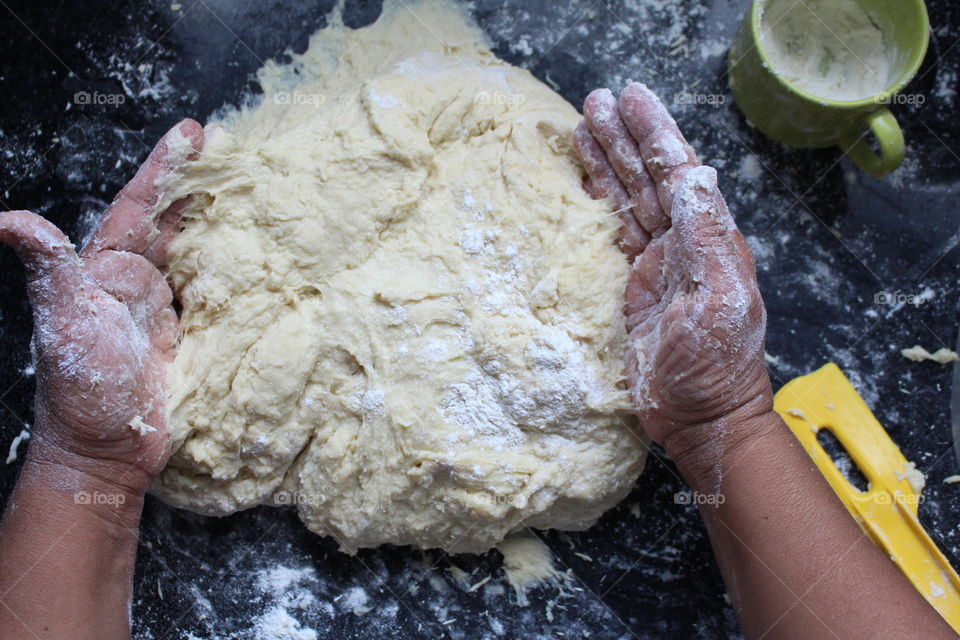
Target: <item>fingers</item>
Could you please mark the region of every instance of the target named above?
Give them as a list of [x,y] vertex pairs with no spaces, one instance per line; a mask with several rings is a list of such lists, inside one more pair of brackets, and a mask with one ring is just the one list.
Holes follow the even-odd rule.
[[617,210],[623,209],[628,206],[628,197],[627,193],[606,157],[605,153],[588,129],[585,122],[581,120],[574,133],[574,145],[591,181],[592,195],[596,198],[610,197]]
[[639,223],[630,211],[628,195],[607,158],[605,153],[588,129],[586,123],[581,121],[574,133],[574,144],[588,175],[588,182],[585,187],[593,198],[610,197],[622,223],[619,239],[622,249],[631,259],[643,251],[650,239],[650,235]]
[[589,130],[606,153],[606,157],[628,194],[634,216],[643,228],[653,237],[661,235],[669,226],[669,220],[660,204],[655,183],[647,171],[636,140],[630,134],[620,116],[617,101],[608,89],[598,89],[589,94],[584,104],[584,117]]
[[42,217],[27,211],[8,211],[0,214],[0,241],[10,246],[16,251],[26,268],[29,294],[37,323],[61,314],[69,310],[74,310],[83,299],[81,265],[70,241],[57,227]]
[[641,83],[631,83],[620,93],[619,112],[626,127],[635,139],[649,174],[655,183],[660,203],[664,211],[672,214],[672,206],[674,195],[688,170],[700,165],[696,155],[679,130],[675,122],[657,96]]
[[[147,251],[156,239],[157,232],[154,208],[161,190],[157,183],[174,169],[189,160],[195,158],[203,143],[203,129],[196,121],[186,119],[171,129],[160,141],[150,154],[135,176],[120,192],[102,216],[99,226],[81,253],[86,258],[99,251],[106,250],[126,251],[141,254]],[[164,227],[168,229],[176,226],[178,219],[164,221]]]

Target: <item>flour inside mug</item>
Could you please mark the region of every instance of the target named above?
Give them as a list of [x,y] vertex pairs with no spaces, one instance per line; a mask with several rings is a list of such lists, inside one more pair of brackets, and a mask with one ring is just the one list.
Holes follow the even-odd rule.
[[806,0],[800,3],[793,0],[771,0],[765,8],[761,21],[761,46],[774,66],[774,70],[799,89],[821,98],[840,101],[851,101],[864,99],[886,90],[894,80],[896,50],[889,46],[883,30],[867,9],[858,0]]

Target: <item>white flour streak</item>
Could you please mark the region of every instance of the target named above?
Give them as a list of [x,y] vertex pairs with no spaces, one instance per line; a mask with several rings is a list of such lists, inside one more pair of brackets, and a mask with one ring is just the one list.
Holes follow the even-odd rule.
[[316,640],[318,636],[317,632],[311,628],[302,626],[300,622],[290,614],[290,610],[305,610],[317,599],[307,587],[317,581],[314,569],[310,567],[292,568],[282,565],[278,565],[261,571],[257,580],[257,586],[272,603],[271,607],[257,619],[255,626],[255,639],[260,640]]
[[302,628],[300,623],[294,618],[282,607],[278,605],[269,610],[258,619],[255,630],[257,640],[318,640],[317,632],[309,628]]

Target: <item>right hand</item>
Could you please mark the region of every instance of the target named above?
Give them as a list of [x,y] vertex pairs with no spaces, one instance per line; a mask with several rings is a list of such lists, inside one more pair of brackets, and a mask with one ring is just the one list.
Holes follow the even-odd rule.
[[591,92],[584,104],[585,121],[576,130],[575,144],[588,174],[585,186],[594,197],[610,197],[623,222],[620,243],[632,264],[626,295],[626,318],[628,337],[627,370],[638,418],[643,429],[678,462],[710,467],[716,463],[716,453],[751,435],[741,427],[772,411],[772,391],[764,360],[765,310],[758,290],[752,253],[735,224],[718,189],[715,169],[702,166],[659,99],[642,84],[631,83],[617,99],[606,88]]
[[163,468],[170,453],[165,418],[165,369],[173,359],[178,319],[172,307],[172,293],[159,269],[165,259],[166,246],[178,230],[182,201],[161,212],[153,212],[159,196],[158,180],[175,169],[177,164],[193,158],[203,145],[204,130],[193,120],[184,120],[163,137],[131,182],[118,194],[79,257],[65,235],[46,219],[24,210],[0,213],[0,241],[14,248],[24,263],[34,316],[33,349],[37,374],[36,425],[27,459],[42,463],[66,465],[117,484],[145,491],[149,479]]

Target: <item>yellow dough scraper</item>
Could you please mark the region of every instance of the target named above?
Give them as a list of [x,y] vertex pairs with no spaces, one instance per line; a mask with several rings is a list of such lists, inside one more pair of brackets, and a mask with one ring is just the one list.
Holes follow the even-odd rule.
[[[817,371],[790,381],[775,395],[774,408],[794,433],[854,518],[878,547],[890,557],[923,596],[956,631],[960,634],[960,578],[922,526],[917,517],[922,487],[915,488],[910,481],[913,468],[906,459],[836,364],[829,363]],[[869,483],[867,491],[861,491],[848,481],[818,440],[817,433],[824,429],[830,431],[842,445]]]

